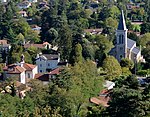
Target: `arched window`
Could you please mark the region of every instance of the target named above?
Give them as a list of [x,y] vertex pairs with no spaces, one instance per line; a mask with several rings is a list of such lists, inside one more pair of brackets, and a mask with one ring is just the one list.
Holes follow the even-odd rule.
[[124,37],[121,33],[121,35],[119,35],[119,44],[123,44],[124,42]]

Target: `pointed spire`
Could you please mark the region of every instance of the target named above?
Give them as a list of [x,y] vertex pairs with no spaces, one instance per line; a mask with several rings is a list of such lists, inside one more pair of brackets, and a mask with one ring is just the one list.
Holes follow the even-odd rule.
[[127,29],[126,26],[124,15],[123,9],[121,12],[120,19],[118,27],[118,30],[126,30]]

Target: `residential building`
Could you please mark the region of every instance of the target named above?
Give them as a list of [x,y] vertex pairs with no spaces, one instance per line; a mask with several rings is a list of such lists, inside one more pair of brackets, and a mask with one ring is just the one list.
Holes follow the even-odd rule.
[[38,0],[28,0],[29,2],[33,2],[34,3],[38,2]]
[[4,52],[9,52],[9,51],[11,47],[11,45],[7,43],[7,40],[0,40],[0,52],[6,51]]
[[36,64],[38,67],[38,73],[45,73],[51,71],[53,69],[57,68],[58,66],[59,61],[60,63],[60,55],[58,54],[38,54],[36,58]]
[[4,73],[3,74],[3,80],[7,79],[8,78],[13,78],[18,81],[24,84],[25,84],[27,79],[33,79],[37,73],[38,70],[36,65],[30,64],[24,62],[24,57],[22,54],[21,58],[21,62],[19,63],[17,63],[5,66],[3,69]]
[[115,85],[115,83],[111,81],[106,80],[104,85],[103,85],[106,89],[107,87],[107,91],[108,90],[114,89],[113,88]]
[[1,3],[3,3],[7,2],[7,0],[1,0]]
[[37,79],[43,82],[43,84],[47,84],[52,80],[56,78],[56,76],[60,74],[60,72],[61,68],[57,68],[47,73],[39,73],[35,75],[35,79]]
[[26,9],[30,7],[31,6],[31,2],[27,1],[24,1],[22,2],[17,5],[18,7],[18,8],[22,9]]
[[136,46],[136,42],[131,39],[127,38],[127,34],[128,28],[127,30],[126,25],[123,11],[122,10],[119,23],[118,28],[116,31],[116,43],[114,48],[112,48],[111,52],[110,50],[110,55],[112,55],[120,62],[122,58],[127,58],[135,62],[145,62],[145,60],[144,60],[142,55],[141,54],[141,49]]
[[26,49],[30,47],[37,47],[39,49],[49,49],[53,46],[47,42],[42,43],[44,44],[24,44],[24,48]]
[[2,62],[6,61],[7,63],[7,55],[10,49],[11,49],[11,45],[7,43],[7,40],[0,40],[0,59],[1,61],[0,62]]
[[103,28],[99,28],[101,29],[85,29],[84,32],[87,33],[91,34],[92,35],[97,34],[101,34],[103,30]]

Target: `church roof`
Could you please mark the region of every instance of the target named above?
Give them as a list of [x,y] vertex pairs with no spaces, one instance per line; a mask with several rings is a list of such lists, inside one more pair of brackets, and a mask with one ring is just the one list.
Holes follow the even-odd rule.
[[120,19],[118,27],[118,30],[126,30],[127,29],[126,26],[124,15],[123,9],[121,12]]
[[132,51],[134,53],[137,55],[140,51],[140,49],[136,47],[134,47]]
[[127,41],[127,48],[131,49],[134,45],[135,43],[136,45],[136,42],[128,38]]

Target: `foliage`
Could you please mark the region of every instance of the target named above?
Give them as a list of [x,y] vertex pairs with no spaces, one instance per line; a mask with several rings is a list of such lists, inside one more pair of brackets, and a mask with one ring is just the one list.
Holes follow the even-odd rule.
[[148,71],[146,70],[139,70],[138,72],[137,70],[137,75],[142,76],[144,76],[148,75]]
[[22,46],[18,45],[14,44],[16,45],[12,45],[11,51],[10,51],[8,60],[9,64],[13,63],[20,62],[21,58],[20,58],[23,53],[25,57],[25,62],[32,63],[32,59],[30,54],[26,51],[24,51]]
[[150,45],[148,43],[145,49],[144,47],[142,51],[143,56],[148,63],[150,62]]
[[132,74],[128,67],[122,67],[122,75],[124,76],[128,76],[132,75]]
[[146,47],[146,46],[150,40],[149,36],[150,38],[150,33],[147,33],[143,35],[139,38],[138,42],[140,46],[141,44],[142,47]]
[[108,53],[113,46],[112,42],[108,40],[109,39],[105,36],[101,35],[96,35],[94,40],[94,44],[95,42],[97,46],[102,50],[103,50],[104,53]]
[[[145,102],[145,98],[149,99],[149,96],[146,94],[149,94],[148,88],[149,86],[147,87],[143,90],[140,89],[139,86],[137,79],[133,76],[129,76],[129,77],[122,79],[123,80],[119,82],[121,83],[118,83],[116,88],[112,90],[114,91],[113,92],[111,96],[111,101],[109,103],[110,106],[105,110],[107,111],[109,116],[115,117],[122,116],[120,117],[125,117],[129,116],[131,117],[140,116],[138,117],[149,116],[150,114],[150,110],[148,109],[149,107],[149,102]],[[147,92],[145,95],[144,92]]]
[[102,84],[103,78],[99,76],[97,72],[96,65],[90,61],[87,61],[83,63],[75,64],[74,66],[67,68],[63,71],[62,72],[59,77],[55,79],[54,83],[56,84],[51,87],[54,88],[50,90],[52,96],[50,96],[50,99],[56,99],[54,100],[49,100],[52,107],[53,105],[56,107],[61,107],[61,110],[64,116],[85,116],[87,112],[87,106],[88,101],[87,101],[90,97],[96,95],[94,94],[98,94],[99,90],[102,88]]
[[121,67],[117,60],[112,56],[108,56],[104,59],[103,64],[103,66],[102,66],[105,71],[107,72],[106,79],[113,80],[121,75],[122,73]]
[[130,69],[130,70],[133,69],[134,65],[133,61],[126,58],[123,58],[120,62],[121,67],[126,67]]

